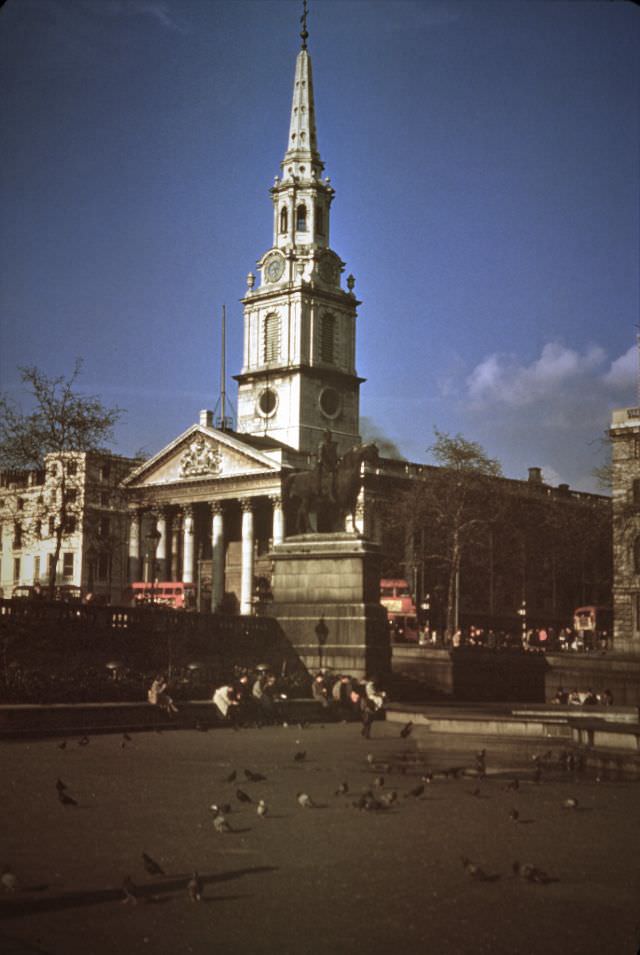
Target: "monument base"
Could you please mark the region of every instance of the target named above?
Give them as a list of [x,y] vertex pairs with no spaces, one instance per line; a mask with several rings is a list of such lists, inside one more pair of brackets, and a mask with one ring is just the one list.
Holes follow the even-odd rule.
[[306,534],[294,536],[275,546],[271,554],[273,564],[272,587],[274,599],[269,611],[277,620],[286,637],[308,670],[329,669],[361,678],[365,676],[383,676],[390,672],[391,652],[386,610],[379,604],[380,546],[348,532]]

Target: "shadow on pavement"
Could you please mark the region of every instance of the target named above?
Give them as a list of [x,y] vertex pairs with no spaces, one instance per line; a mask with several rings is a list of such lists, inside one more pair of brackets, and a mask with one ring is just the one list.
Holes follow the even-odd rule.
[[[114,901],[121,902],[125,899],[122,888],[110,888],[108,889],[71,892],[56,896],[33,898],[14,898],[0,901],[0,920],[15,918],[46,912],[78,908]],[[185,892],[190,876],[165,880],[135,886],[136,898],[142,903],[156,903],[170,900],[162,897],[168,893]],[[225,872],[200,876],[205,886],[234,880],[247,875],[256,875],[274,872],[278,868],[273,866],[258,866]]]

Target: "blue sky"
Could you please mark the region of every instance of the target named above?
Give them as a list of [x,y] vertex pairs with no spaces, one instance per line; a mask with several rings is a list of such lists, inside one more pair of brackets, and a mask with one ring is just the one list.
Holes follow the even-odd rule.
[[[309,22],[320,152],[337,193],[332,212],[332,245],[356,277],[359,298],[358,371],[363,377],[361,414],[410,460],[423,461],[435,427],[479,441],[512,477],[525,477],[529,466],[541,466],[548,481],[594,491],[592,468],[604,459],[600,442],[613,408],[637,403],[635,327],[639,320],[639,7],[626,2],[512,2],[392,0],[312,0]],[[35,364],[52,375],[68,373],[76,356],[84,357],[83,387],[129,410],[117,431],[117,451],[155,453],[215,403],[219,387],[219,318],[223,302],[228,307],[228,373],[241,370],[242,298],[248,273],[271,243],[272,213],[268,190],[285,151],[301,3],[285,0],[10,0],[0,9],[0,120],[4,141],[0,177],[0,384],[19,398],[17,364]]]

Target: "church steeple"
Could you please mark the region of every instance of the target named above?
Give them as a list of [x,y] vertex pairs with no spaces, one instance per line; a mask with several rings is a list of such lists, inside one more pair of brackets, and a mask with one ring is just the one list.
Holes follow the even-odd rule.
[[307,47],[307,10],[305,1],[302,21],[302,45],[296,60],[288,142],[281,168],[270,191],[273,204],[273,243],[258,262],[259,280],[250,272],[244,304],[245,322],[243,370],[236,378],[238,382],[238,431],[269,436],[298,451],[315,451],[326,429],[330,428],[342,452],[358,442],[359,396],[360,379],[355,369],[355,333],[357,301],[353,292],[354,280],[349,276],[346,291],[340,286],[345,264],[330,247],[330,208],[335,194],[329,179],[322,177],[324,167],[318,150],[311,61]]

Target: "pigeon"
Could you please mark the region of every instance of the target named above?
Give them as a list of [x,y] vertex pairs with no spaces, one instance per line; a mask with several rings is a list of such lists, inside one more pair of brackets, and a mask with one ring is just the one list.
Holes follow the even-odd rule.
[[258,782],[265,781],[266,777],[262,774],[255,772],[250,771],[252,770],[245,769],[244,774],[247,780],[251,782]]
[[379,788],[383,788],[384,786],[385,781],[383,776],[379,776],[374,779],[374,785]]
[[385,793],[380,796],[380,801],[386,808],[390,808],[397,800],[397,792],[394,790],[390,790],[389,792]]
[[187,884],[187,890],[189,898],[192,902],[199,902],[202,900],[203,892],[203,883],[197,871],[194,871],[191,876]]
[[564,800],[562,805],[563,809],[570,810],[576,810],[579,804],[577,798],[573,797],[569,797]]
[[434,776],[433,778],[433,773],[429,772],[427,773],[421,777],[423,783],[430,784],[432,783]]
[[257,815],[261,818],[265,818],[268,812],[268,807],[264,799],[260,799],[257,806]]
[[514,822],[518,822],[519,818],[519,811],[516,809],[512,809],[509,814],[509,819]]
[[418,798],[424,793],[425,787],[422,783],[405,793],[405,798],[411,797]]
[[67,744],[66,740],[63,740],[63,741],[58,744],[57,743],[57,748],[61,749],[62,750],[66,749]]
[[236,791],[236,795],[237,799],[241,802],[247,803],[251,803],[253,801],[251,797],[244,791],[239,788]]
[[466,873],[468,874],[470,878],[480,881],[489,880],[490,878],[480,865],[463,856],[461,860]]
[[386,804],[372,795],[370,794],[364,796],[364,804],[362,808],[366,811],[379,811],[388,808]]
[[235,781],[237,776],[237,774],[235,770],[233,770],[226,778],[225,782],[231,783]]
[[368,753],[366,757],[367,762],[371,765],[374,763],[375,759],[374,755],[372,753]]
[[68,788],[66,784],[59,778],[58,778],[56,782],[56,788],[58,792],[62,792]]
[[349,789],[348,783],[345,781],[340,783],[334,795],[338,796],[341,795],[345,795],[348,793]]
[[219,814],[214,817],[213,823],[215,830],[222,833],[232,831],[231,827],[228,823],[224,815]]
[[514,875],[526,881],[541,884],[546,884],[552,880],[547,873],[533,865],[528,863],[522,864],[516,861],[514,861],[512,868]]
[[211,804],[210,809],[214,814],[219,815],[225,815],[229,814],[232,810],[231,805],[227,803],[219,804]]
[[151,875],[165,875],[165,873],[161,866],[152,858],[147,853],[143,852],[142,857],[146,872]]
[[296,793],[296,797],[299,805],[304,808],[315,808],[315,804],[312,799],[309,795],[303,792]]
[[299,762],[303,762],[306,758],[306,751],[299,751],[295,753],[294,757],[294,761]]
[[78,742],[79,747],[80,746],[85,746],[89,744],[90,740],[88,736],[84,735]]
[[413,722],[409,721],[400,731],[400,737],[405,739],[409,736],[412,731],[413,726]]
[[127,903],[137,904],[137,888],[130,877],[131,876],[126,876],[122,885],[123,898],[120,900],[124,904],[129,904]]
[[4,891],[11,893],[16,891],[18,883],[17,877],[13,871],[7,866],[5,866],[0,876],[0,883]]
[[78,804],[76,800],[74,799],[63,790],[58,790],[58,798],[62,805],[67,806],[77,806]]
[[505,791],[512,791],[514,792],[519,790],[519,781],[516,777],[509,782],[505,788]]

